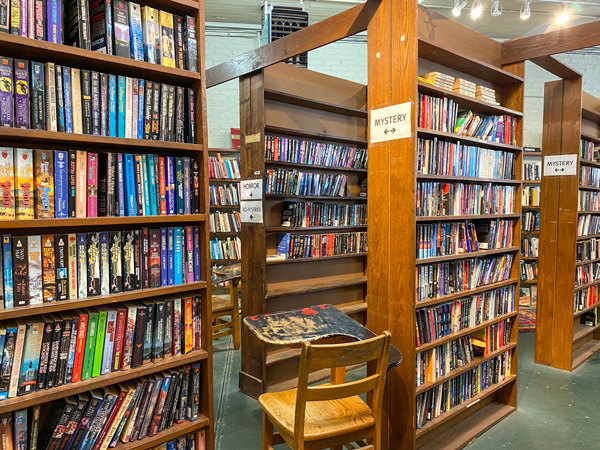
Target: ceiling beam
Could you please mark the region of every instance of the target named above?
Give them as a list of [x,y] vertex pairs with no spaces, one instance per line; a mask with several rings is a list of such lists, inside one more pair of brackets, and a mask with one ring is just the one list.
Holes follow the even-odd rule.
[[528,37],[524,37],[511,40],[502,43],[502,64],[504,65],[556,54],[600,45],[600,22],[596,21]]
[[291,57],[310,51],[352,35],[365,31],[381,0],[369,0],[365,3],[354,7],[348,10],[305,28],[278,40],[241,55],[221,64],[206,70],[206,86],[209,88],[286,60]]
[[578,78],[583,75],[562,62],[553,56],[544,56],[542,57],[530,59],[533,63],[544,69],[558,77],[564,79],[574,79]]

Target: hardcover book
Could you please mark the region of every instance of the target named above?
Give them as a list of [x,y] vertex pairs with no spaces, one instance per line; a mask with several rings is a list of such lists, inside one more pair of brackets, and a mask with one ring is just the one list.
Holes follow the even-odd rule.
[[13,63],[13,58],[0,57],[0,126],[5,127],[14,127],[14,112]]
[[51,131],[58,131],[57,111],[56,100],[57,100],[56,81],[56,76],[55,63],[49,62],[44,65],[45,69],[46,91],[46,118],[45,120],[46,130]]
[[101,294],[100,281],[100,249],[99,234],[96,232],[88,232],[87,235],[87,297],[97,296]]
[[160,38],[158,10],[149,6],[141,6],[141,13],[143,37],[144,52],[147,62],[156,64],[160,64]]
[[129,8],[129,20],[131,44],[131,58],[140,61],[144,61],[144,49],[142,33],[142,21],[140,7],[138,3],[129,2],[128,6]]
[[44,65],[41,63],[31,61],[31,105],[32,125],[32,129],[44,130],[46,125],[45,120],[46,111],[45,107],[44,88],[45,90],[44,69]]
[[2,218],[15,219],[15,179],[14,175],[15,171],[14,160],[13,156],[14,154],[13,148],[4,147],[0,147],[0,217]]
[[[58,132],[66,132],[65,121],[65,108],[64,83],[63,66],[56,65],[55,71],[56,75],[56,89],[57,121]],[[66,70],[70,70],[67,67]]]
[[54,182],[54,163],[53,152],[50,150],[34,150],[34,161],[35,189],[35,218],[54,219],[55,217]]
[[42,267],[42,251],[41,236],[29,236],[27,236],[28,254],[29,289],[29,301],[31,305],[43,303],[43,290]]
[[68,193],[69,189],[68,182],[68,151],[54,150],[54,192],[55,214],[55,218],[66,218],[69,216],[68,203]]
[[55,248],[55,235],[42,235],[41,239],[42,245],[42,276],[43,302],[46,303],[57,301],[56,280]]
[[129,23],[128,2],[120,0],[115,0],[113,6],[114,39],[114,54],[121,57],[130,58],[130,34]]
[[16,160],[15,169],[16,169],[15,176],[16,190],[15,194],[16,200],[16,219],[34,219],[34,197],[33,154],[32,150],[17,148],[15,155]]
[[160,63],[164,66],[175,68],[175,50],[174,43],[173,14],[164,11],[160,11],[159,16],[161,36],[160,42],[161,58]]
[[15,90],[15,120],[14,127],[28,129],[30,128],[30,99],[29,62],[25,60],[15,59],[14,64]]
[[55,257],[56,275],[55,273],[56,285],[56,300],[59,301],[67,300],[69,298],[68,285],[68,251],[67,242],[68,238],[66,234],[54,235],[55,248],[54,253]]

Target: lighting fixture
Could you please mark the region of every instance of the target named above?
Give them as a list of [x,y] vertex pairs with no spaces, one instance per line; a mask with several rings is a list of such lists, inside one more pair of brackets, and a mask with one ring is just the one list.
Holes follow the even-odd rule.
[[479,18],[481,15],[482,11],[482,7],[481,0],[473,0],[473,2],[471,8],[471,17],[474,18]]
[[523,0],[523,3],[520,10],[520,17],[522,20],[526,20],[530,18],[531,14],[530,5],[530,1],[528,0]]
[[500,0],[493,0],[491,10],[491,15],[494,16],[500,16],[502,13],[502,7],[500,3]]
[[570,17],[570,13],[567,5],[565,5],[562,12],[556,17],[556,23],[560,25],[562,25],[566,24]]
[[459,17],[461,14],[462,9],[466,6],[466,1],[464,0],[463,1],[459,0],[454,0],[454,6],[452,10],[452,12],[455,17]]

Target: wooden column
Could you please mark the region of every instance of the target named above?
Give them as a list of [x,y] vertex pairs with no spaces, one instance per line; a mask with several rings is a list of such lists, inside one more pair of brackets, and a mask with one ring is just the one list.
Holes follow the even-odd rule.
[[[413,449],[415,437],[415,406],[414,381],[415,340],[414,333],[415,274],[415,173],[417,80],[417,0],[382,0],[368,27],[368,111],[411,101],[411,137],[378,144],[369,144],[369,170],[368,235],[369,251],[367,267],[368,281],[367,297],[368,311],[367,326],[375,332],[391,331],[393,344],[403,352],[404,362],[388,373],[388,407],[383,421],[389,420],[389,449]],[[412,385],[405,385],[406,380]]]

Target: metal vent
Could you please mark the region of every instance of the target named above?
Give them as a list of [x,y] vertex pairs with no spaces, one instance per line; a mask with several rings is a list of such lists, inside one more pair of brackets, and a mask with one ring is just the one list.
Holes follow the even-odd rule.
[[[275,41],[292,33],[308,26],[309,17],[308,12],[304,11],[302,7],[296,7],[272,5],[268,5],[264,10],[263,21],[263,44]],[[303,68],[307,68],[308,62],[308,53],[303,53],[285,61],[286,63],[295,65]]]

